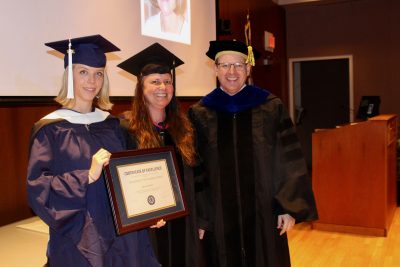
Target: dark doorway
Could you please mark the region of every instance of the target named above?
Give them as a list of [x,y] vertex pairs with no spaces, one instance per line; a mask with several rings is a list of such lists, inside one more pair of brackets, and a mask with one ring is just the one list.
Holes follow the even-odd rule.
[[350,121],[350,115],[354,115],[350,99],[351,92],[350,87],[350,65],[349,58],[334,58],[336,59],[312,60],[294,62],[294,75],[295,79],[294,98],[294,118],[297,130],[303,149],[309,169],[311,171],[312,163],[312,134],[316,129],[333,128],[339,125],[349,123]]

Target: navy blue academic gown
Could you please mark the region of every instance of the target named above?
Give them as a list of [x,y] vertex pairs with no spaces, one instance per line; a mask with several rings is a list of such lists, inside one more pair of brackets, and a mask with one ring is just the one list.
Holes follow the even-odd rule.
[[[139,267],[160,266],[154,257],[147,230],[143,230],[117,236],[115,231],[112,214],[104,178],[102,177],[92,184],[88,185],[88,171],[90,167],[92,157],[101,147],[111,152],[125,150],[125,142],[119,127],[119,120],[110,116],[105,112],[95,109],[100,116],[76,113],[74,117],[73,111],[64,111],[73,116],[67,119],[57,116],[49,116],[35,124],[32,131],[27,183],[29,203],[33,210],[50,227],[50,238],[47,251],[50,265],[59,267],[66,266],[82,267],[87,266]],[[74,121],[77,117],[79,122]]]

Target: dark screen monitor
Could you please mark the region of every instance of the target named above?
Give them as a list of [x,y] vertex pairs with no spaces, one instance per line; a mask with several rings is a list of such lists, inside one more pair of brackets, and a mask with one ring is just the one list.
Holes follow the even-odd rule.
[[362,96],[357,115],[358,120],[359,119],[367,119],[371,117],[379,115],[379,108],[381,100],[380,101],[380,96]]

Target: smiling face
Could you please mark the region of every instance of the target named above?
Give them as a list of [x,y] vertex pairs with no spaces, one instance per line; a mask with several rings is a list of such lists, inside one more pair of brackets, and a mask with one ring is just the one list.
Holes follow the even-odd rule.
[[[237,54],[224,54],[219,56],[216,62],[215,69],[217,77],[223,90],[230,95],[233,95],[240,91],[240,90],[246,82],[247,77],[250,73],[250,65],[245,63],[245,58]],[[235,66],[235,64],[238,65],[240,66]]]
[[171,74],[168,73],[164,74],[153,73],[148,75],[143,78],[143,93],[147,107],[148,107],[150,114],[155,115],[160,113],[164,114],[166,106],[169,104],[173,96],[173,89],[174,91]]
[[157,0],[158,5],[161,11],[164,15],[169,15],[167,14],[173,13],[176,7],[176,0]]
[[73,67],[74,94],[75,98],[75,104],[74,109],[82,112],[83,111],[87,110],[88,106],[91,110],[93,100],[100,91],[103,86],[104,81],[105,69],[103,68],[96,68],[81,64],[74,64]]

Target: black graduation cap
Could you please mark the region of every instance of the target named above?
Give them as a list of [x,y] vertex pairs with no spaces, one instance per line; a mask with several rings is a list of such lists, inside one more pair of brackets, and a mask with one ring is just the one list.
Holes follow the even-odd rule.
[[116,66],[136,76],[147,75],[153,73],[158,73],[156,68],[153,72],[149,72],[143,73],[143,69],[146,65],[151,64],[155,64],[164,66],[174,73],[174,69],[180,65],[184,64],[184,62],[164,47],[158,43],[154,43],[148,47],[126,60]]
[[68,66],[68,55],[69,43],[71,43],[71,49],[73,50],[72,59],[73,64],[77,63],[87,65],[93,67],[105,67],[106,61],[105,53],[117,51],[121,50],[109,41],[100,35],[92,35],[88,36],[70,39],[47,43],[44,44],[64,54],[64,68]]
[[244,55],[245,57],[249,57],[250,52],[251,50],[254,55],[255,60],[256,59],[260,57],[260,53],[255,49],[253,48],[249,49],[249,46],[248,46],[244,43],[240,41],[232,40],[223,40],[219,41],[210,41],[209,49],[206,53],[206,54],[210,59],[215,60],[221,55],[225,52],[231,52],[231,51],[240,53]]

